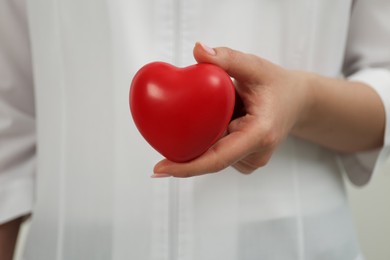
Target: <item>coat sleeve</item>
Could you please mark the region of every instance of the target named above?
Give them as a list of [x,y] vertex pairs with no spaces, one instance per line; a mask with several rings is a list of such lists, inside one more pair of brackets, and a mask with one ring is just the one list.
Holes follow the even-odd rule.
[[352,183],[360,186],[369,182],[370,178],[378,172],[383,170],[386,160],[390,158],[390,1],[386,0],[373,0],[369,1],[361,0],[355,0],[352,9],[349,34],[346,49],[346,53],[344,67],[344,75],[350,80],[364,82],[373,88],[379,95],[383,103],[386,116],[386,122],[383,148],[373,151],[355,154],[342,155],[339,157],[346,172]]
[[31,212],[33,203],[34,187],[35,157],[35,131],[34,96],[31,63],[27,20],[24,0],[2,0],[0,3],[0,224]]

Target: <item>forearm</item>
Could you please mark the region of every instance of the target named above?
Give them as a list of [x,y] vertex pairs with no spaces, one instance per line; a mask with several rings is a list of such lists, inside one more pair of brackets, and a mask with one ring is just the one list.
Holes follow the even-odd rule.
[[19,218],[0,225],[0,259],[5,260],[12,260],[16,243],[17,238],[20,226],[22,222],[22,218]]
[[384,132],[385,126],[385,113],[383,104],[377,93],[370,87],[362,83],[338,79],[334,79],[312,74],[304,73],[306,78],[306,87],[308,95],[308,101],[302,114],[298,122],[292,130],[293,134],[302,138],[335,150],[347,152],[353,152],[367,150],[377,148],[383,145]]

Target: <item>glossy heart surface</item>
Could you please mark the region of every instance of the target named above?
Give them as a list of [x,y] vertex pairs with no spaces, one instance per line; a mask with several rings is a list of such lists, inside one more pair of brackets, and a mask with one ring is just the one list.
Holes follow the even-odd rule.
[[228,74],[220,68],[211,64],[198,64],[183,68],[179,68],[163,62],[154,62],[146,65],[137,72],[131,83],[129,100],[131,113],[136,126],[142,135],[151,146],[169,160],[177,162],[183,162],[191,160],[199,156],[209,149],[224,133],[231,119],[235,102],[235,88]]

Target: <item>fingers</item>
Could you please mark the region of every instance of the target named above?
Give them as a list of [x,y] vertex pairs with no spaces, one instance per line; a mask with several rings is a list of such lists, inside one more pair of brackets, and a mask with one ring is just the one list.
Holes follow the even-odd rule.
[[[245,174],[250,174],[259,168],[265,166],[268,162],[271,156],[271,151],[264,151],[264,153],[257,152],[249,155],[244,158],[233,163],[227,161],[218,163],[218,157],[214,157],[213,159],[209,161],[211,167],[207,168],[207,161],[203,160],[194,161],[188,164],[183,167],[182,168],[183,164],[177,164],[169,161],[165,159],[158,164],[155,168],[155,172],[158,176],[169,177],[167,176],[182,177],[191,177],[199,175],[221,171],[229,166],[233,166],[238,172]],[[166,174],[162,172],[168,171],[166,170],[175,172],[173,173]],[[218,156],[218,155],[214,153],[214,156]]]
[[175,177],[190,177],[210,173],[218,172],[234,164],[241,159],[245,157],[254,150],[254,144],[249,134],[240,131],[232,133],[223,138],[212,147],[204,154],[198,158],[186,163],[176,163],[166,160],[161,161],[155,166],[154,171],[155,174],[168,174]]
[[272,152],[271,148],[270,150],[267,149],[262,152],[257,152],[247,156],[233,165],[233,167],[243,174],[249,174],[261,167],[263,167],[267,164],[270,159]]
[[253,168],[242,161],[240,161],[235,164],[231,166],[236,169],[239,172],[243,174],[247,175],[251,174],[254,170]]
[[216,65],[220,67],[226,71],[230,76],[236,79],[247,83],[251,83],[258,82],[267,71],[268,71],[267,67],[272,63],[253,55],[243,53],[229,48],[223,47],[216,48],[212,49],[200,43],[196,43],[193,52],[194,56],[198,63],[211,63]]

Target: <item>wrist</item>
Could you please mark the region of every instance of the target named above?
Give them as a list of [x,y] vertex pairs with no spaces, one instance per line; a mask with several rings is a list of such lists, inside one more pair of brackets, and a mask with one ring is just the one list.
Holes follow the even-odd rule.
[[298,106],[298,111],[295,123],[292,128],[291,133],[299,135],[299,132],[307,126],[310,122],[311,115],[314,111],[316,102],[315,101],[315,88],[313,87],[317,85],[318,76],[312,73],[305,72],[301,71],[295,71],[292,73],[295,73],[297,78],[297,92],[300,96]]

